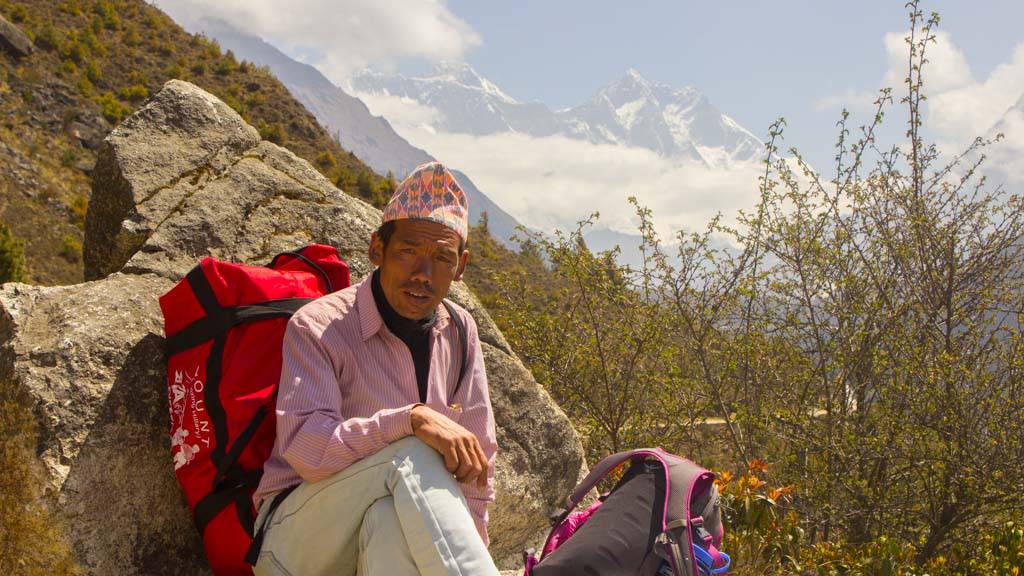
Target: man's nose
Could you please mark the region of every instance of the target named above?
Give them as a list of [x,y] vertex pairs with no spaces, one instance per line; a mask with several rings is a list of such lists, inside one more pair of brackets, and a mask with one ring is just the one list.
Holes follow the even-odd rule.
[[429,284],[432,278],[432,259],[428,256],[419,256],[414,263],[411,279],[423,282]]

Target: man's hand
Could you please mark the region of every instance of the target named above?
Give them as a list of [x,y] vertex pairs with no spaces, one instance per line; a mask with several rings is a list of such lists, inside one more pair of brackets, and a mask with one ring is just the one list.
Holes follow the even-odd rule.
[[477,437],[457,423],[425,405],[417,405],[411,412],[411,424],[415,436],[434,449],[443,457],[446,467],[460,482],[471,483],[475,481],[480,488],[486,488],[489,463]]

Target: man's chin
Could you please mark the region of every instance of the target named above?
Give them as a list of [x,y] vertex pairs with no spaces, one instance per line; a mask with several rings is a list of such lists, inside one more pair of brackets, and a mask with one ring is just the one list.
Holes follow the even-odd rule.
[[403,310],[398,310],[399,314],[408,319],[415,320],[422,320],[429,317],[434,311],[438,303],[432,300],[422,301],[418,301],[407,296],[403,300]]

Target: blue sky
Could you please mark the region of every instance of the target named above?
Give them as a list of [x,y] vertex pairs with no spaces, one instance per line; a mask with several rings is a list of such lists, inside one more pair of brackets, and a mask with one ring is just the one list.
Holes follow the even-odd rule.
[[[187,29],[206,16],[239,24],[296,58],[314,65],[343,88],[351,74],[363,68],[422,73],[441,60],[464,61],[519,101],[539,100],[554,109],[580,104],[633,67],[648,79],[679,87],[692,86],[754,134],[764,138],[773,119],[786,117],[786,146],[797,146],[814,167],[828,172],[842,106],[852,110],[852,128],[871,118],[871,102],[884,84],[900,91],[905,73],[907,16],[903,0],[656,1],[568,0],[290,0],[286,6],[279,0],[155,0]],[[728,216],[753,205],[757,195],[757,168],[712,170],[681,166],[646,150],[503,133],[480,137],[420,128],[433,111],[408,103],[388,110],[368,100],[371,109],[385,115],[403,136],[438,158],[460,166],[493,200],[528,225],[542,228],[567,227],[597,208],[607,224],[623,232],[633,226],[625,197],[633,193],[654,210],[665,231],[702,228],[716,212]],[[924,116],[929,136],[949,155],[1000,122],[1012,132],[997,155],[1016,186],[1024,185],[1024,105],[1012,117],[1005,114],[1024,94],[1024,0],[929,0],[921,3],[923,12],[939,11],[938,43],[930,47]],[[905,111],[898,109],[889,114],[881,142],[884,147],[899,143],[905,129]]]
[[[478,33],[482,42],[467,49],[465,59],[509,94],[521,100],[541,100],[553,108],[577,105],[632,66],[649,79],[677,86],[693,85],[746,128],[763,137],[774,118],[784,116],[788,123],[788,140],[804,149],[829,146],[834,138],[838,107],[816,108],[816,102],[848,92],[870,92],[880,87],[887,70],[884,34],[907,29],[906,11],[901,0],[862,0],[858,2],[826,0],[734,1],[728,2],[639,0],[627,2],[610,0],[568,1],[521,0],[514,2],[451,0],[447,6]],[[964,53],[975,77],[985,79],[997,65],[1009,61],[1015,46],[1024,41],[1024,0],[922,2],[924,12],[939,11],[940,27]],[[424,62],[409,60],[401,68],[416,71]]]

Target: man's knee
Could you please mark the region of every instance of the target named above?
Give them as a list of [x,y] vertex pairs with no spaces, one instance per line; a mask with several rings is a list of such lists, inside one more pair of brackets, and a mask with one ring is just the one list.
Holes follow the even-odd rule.
[[396,460],[405,462],[410,465],[415,469],[422,472],[432,469],[439,469],[447,473],[443,459],[439,453],[431,447],[415,436],[408,436],[399,441],[400,445],[396,454]]

